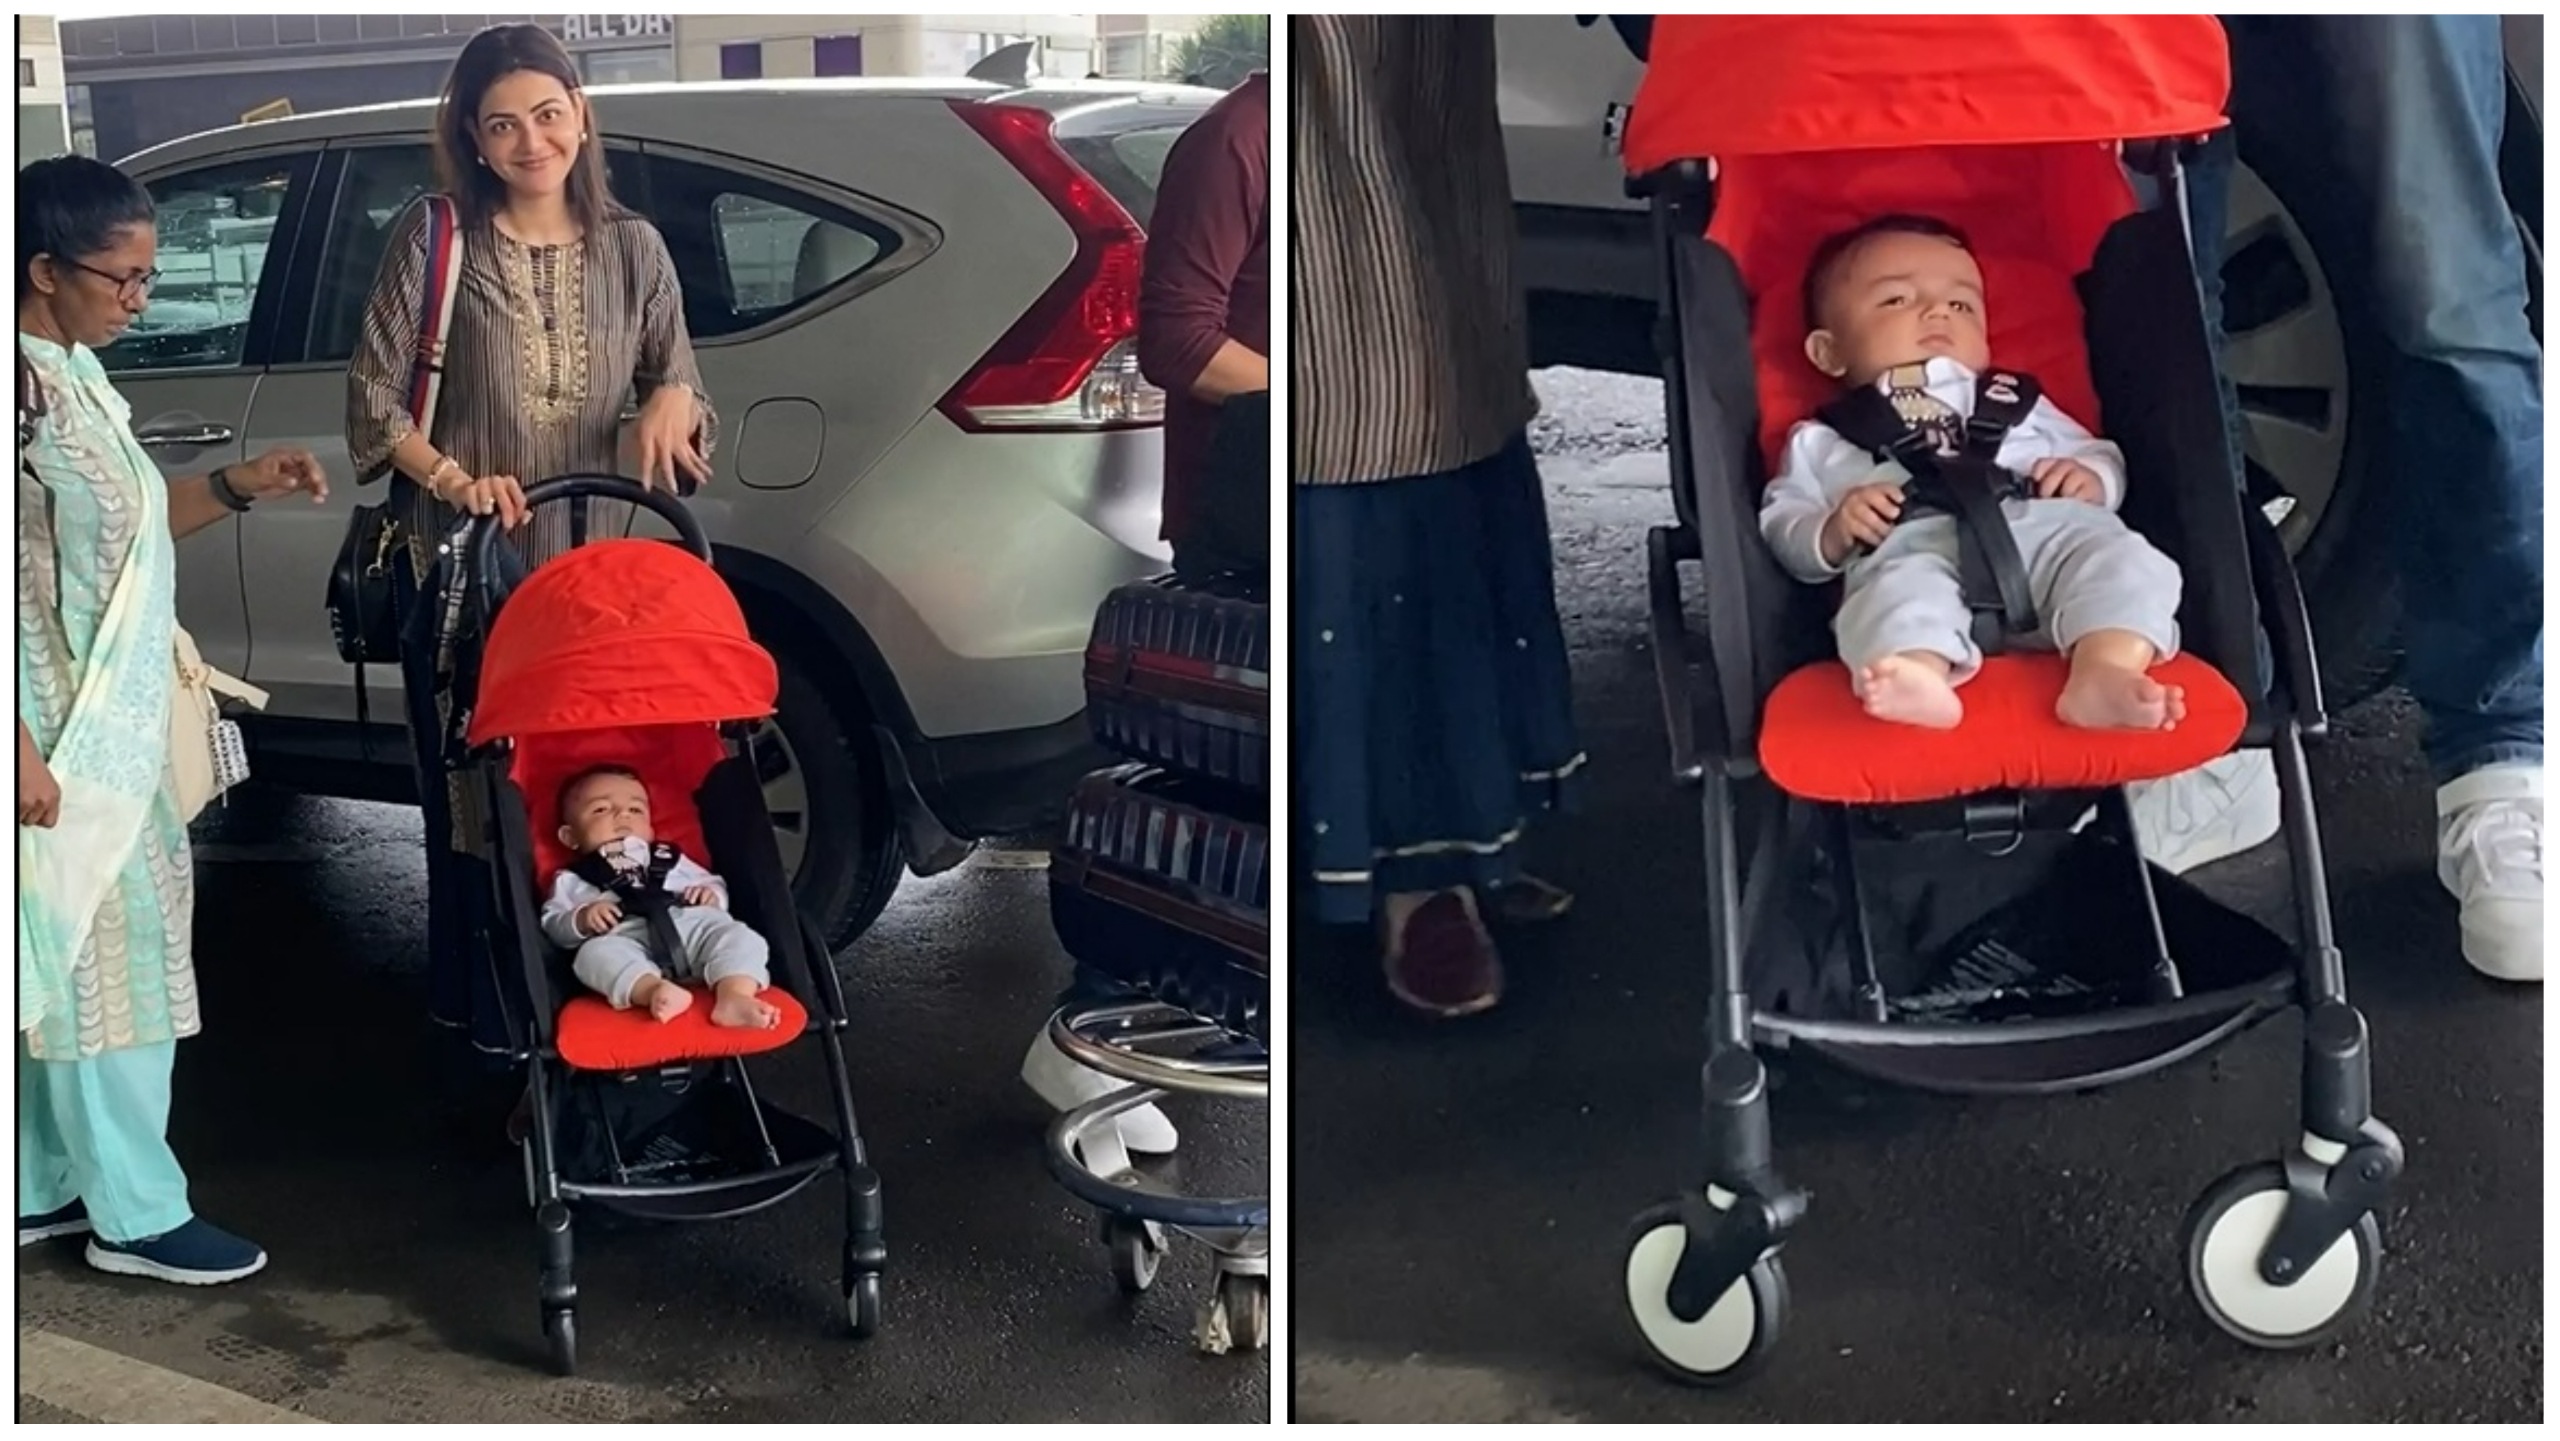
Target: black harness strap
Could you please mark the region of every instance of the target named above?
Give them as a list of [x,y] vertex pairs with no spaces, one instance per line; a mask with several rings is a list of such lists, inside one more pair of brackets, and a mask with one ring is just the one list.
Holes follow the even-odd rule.
[[1819,411],[1816,418],[1879,459],[1898,463],[1913,477],[1903,493],[1902,521],[1930,514],[1950,514],[1958,523],[1958,566],[1962,592],[1972,614],[1971,637],[1984,655],[2000,653],[2008,637],[2032,633],[2040,627],[2023,561],[2001,506],[2003,501],[2032,494],[2023,478],[1998,466],[1997,455],[2009,433],[2032,412],[2042,393],[2037,381],[2021,372],[1989,371],[1978,377],[1973,409],[1965,422],[1961,448],[1952,454],[1942,451],[1927,430],[1904,417],[1879,387],[1864,386],[1840,396]]
[[682,955],[681,940],[673,924],[674,912],[683,907],[680,898],[665,889],[666,879],[681,856],[676,847],[661,843],[652,846],[649,864],[642,869],[618,870],[600,853],[583,854],[570,868],[575,875],[614,896],[627,916],[635,916],[645,921],[651,949],[661,966],[673,965]]

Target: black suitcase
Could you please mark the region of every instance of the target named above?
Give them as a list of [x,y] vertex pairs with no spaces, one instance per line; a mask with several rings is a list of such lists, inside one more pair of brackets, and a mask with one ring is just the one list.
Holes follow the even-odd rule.
[[1231,576],[1196,584],[1165,576],[1119,587],[1107,596],[1095,621],[1084,664],[1089,724],[1099,744],[1130,759],[1223,781],[1263,796],[1268,791],[1270,630],[1262,585]]
[[1160,1000],[1195,1012],[1240,1033],[1268,1041],[1270,859],[1268,826],[1227,813],[1240,796],[1229,787],[1141,765],[1128,765],[1087,775],[1073,794],[1062,840],[1052,853],[1048,872],[1053,925],[1067,951],[1086,966]]

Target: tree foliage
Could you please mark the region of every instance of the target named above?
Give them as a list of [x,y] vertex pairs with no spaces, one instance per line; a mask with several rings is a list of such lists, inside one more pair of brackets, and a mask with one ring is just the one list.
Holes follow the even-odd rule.
[[1270,49],[1270,20],[1268,15],[1215,15],[1209,17],[1190,34],[1167,46],[1164,56],[1168,79],[1187,80],[1219,89],[1232,89],[1254,71],[1268,68]]

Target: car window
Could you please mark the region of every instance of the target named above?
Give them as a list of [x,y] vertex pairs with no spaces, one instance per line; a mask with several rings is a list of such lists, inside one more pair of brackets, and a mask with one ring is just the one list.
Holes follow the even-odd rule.
[[107,370],[120,373],[240,366],[245,360],[251,321],[273,234],[297,172],[304,169],[308,157],[278,156],[239,161],[146,182],[156,208],[159,280],[146,310],[121,339],[98,353]]
[[[360,338],[364,309],[386,248],[391,225],[408,206],[435,186],[432,152],[426,144],[365,146],[349,149],[321,255],[317,295],[313,304],[307,360],[338,363],[350,359]],[[619,199],[635,201],[631,183],[639,156],[625,147],[607,147],[608,182]]]
[[349,151],[321,253],[307,360],[342,363],[351,357],[360,337],[364,309],[396,217],[434,185],[432,153],[426,144],[360,147]]
[[677,267],[691,339],[705,341],[754,328],[793,312],[888,259],[902,244],[898,231],[834,203],[756,176],[665,155],[647,156],[648,213],[664,237]]
[[1122,205],[1143,230],[1151,225],[1153,207],[1169,152],[1195,115],[1185,113],[1174,119],[1109,134],[1061,137],[1060,146]]

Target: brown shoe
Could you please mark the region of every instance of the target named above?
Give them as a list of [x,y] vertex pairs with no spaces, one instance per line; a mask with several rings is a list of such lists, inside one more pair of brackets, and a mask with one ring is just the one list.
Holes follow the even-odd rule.
[[1474,912],[1468,892],[1447,890],[1426,900],[1406,921],[1401,934],[1391,938],[1385,961],[1387,985],[1396,998],[1415,1010],[1436,1018],[1455,1018],[1488,1010],[1500,1000],[1504,977],[1493,941]]

